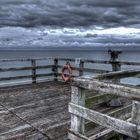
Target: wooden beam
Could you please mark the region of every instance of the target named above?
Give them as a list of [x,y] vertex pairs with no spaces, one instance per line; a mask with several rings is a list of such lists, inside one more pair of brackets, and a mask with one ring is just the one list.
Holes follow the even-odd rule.
[[[97,73],[107,73],[112,71],[106,70],[98,69],[84,68],[72,67],[72,70],[80,71],[94,73],[92,72]],[[62,68],[62,66],[60,65],[58,65],[58,68]]]
[[140,102],[134,101],[133,100],[132,109],[132,122],[137,125],[137,139],[140,140]]
[[25,75],[27,76],[23,75],[25,76],[20,76],[8,77],[4,77],[0,78],[0,81],[15,80],[20,79],[32,78],[32,75]]
[[137,134],[136,133],[136,125],[119,119],[116,119],[107,115],[94,111],[78,105],[76,105],[72,103],[70,103],[69,106],[69,112],[76,115],[84,118],[88,120],[96,123],[103,126],[108,128],[125,135],[129,136],[133,138],[136,138]]
[[97,60],[92,60],[86,59],[82,59],[82,61],[84,61],[86,63],[91,63],[104,64],[110,64],[115,63],[113,64],[117,63],[121,65],[127,65],[140,66],[140,62],[135,62],[121,61],[111,61]]
[[53,73],[49,73],[47,74],[38,74],[35,76],[40,77],[44,77],[53,76]]
[[89,138],[82,134],[71,129],[69,131],[69,136],[70,136],[72,140],[76,140],[74,139],[79,140],[93,140]]
[[54,74],[54,81],[57,81],[58,79],[58,59],[54,59],[54,67],[53,65],[52,70]]
[[22,58],[8,59],[0,59],[0,62],[8,62],[19,61],[23,62],[26,61],[30,61],[34,59],[35,60],[41,61],[42,60],[47,60],[52,59],[52,60],[56,58],[52,57],[35,57],[33,58]]
[[[100,132],[90,137],[90,139],[95,140],[100,138],[101,139],[101,138],[104,139],[104,136],[105,136],[107,135],[110,134],[110,138],[116,134],[116,132],[113,133],[111,136],[112,130],[109,129],[105,129],[104,131]],[[103,138],[102,138],[103,137]]]
[[[109,50],[108,52],[110,53],[111,57],[110,56],[110,61],[112,61],[111,66],[112,64],[112,71],[120,71],[121,69],[121,64],[117,63],[113,63],[117,61],[118,61],[119,53],[120,55],[121,51],[113,50]],[[113,83],[119,83],[120,81],[120,79],[118,78],[114,78],[113,81]]]
[[0,68],[0,72],[15,71],[19,71],[26,70],[31,70],[32,69],[32,65],[31,67],[23,67],[11,68]]
[[[0,78],[0,81],[15,80],[20,79],[32,78],[32,75],[24,75],[22,76],[9,77],[6,77]],[[52,76],[53,74],[54,73],[49,73],[47,74],[37,74],[36,77],[43,77]]]
[[81,78],[75,78],[74,77],[73,82],[74,80],[73,85],[83,88],[87,89],[92,90],[98,91],[98,93],[111,94],[113,95],[125,97],[133,100],[139,100],[140,102],[140,90],[138,89],[128,87],[120,85],[119,85],[108,83],[101,82],[97,80],[92,80]]
[[31,60],[32,68],[32,83],[35,84],[36,82],[36,67],[35,69],[36,65],[36,60],[32,59],[34,60]]
[[84,74],[84,70],[83,72],[84,68],[84,62],[80,60],[79,69],[79,76],[83,76]]
[[[32,70],[33,67],[32,66],[28,67],[30,66],[26,67],[19,67],[15,68],[17,67],[13,68],[0,68],[0,72],[14,71],[21,71],[28,70]],[[37,66],[34,68],[39,69],[45,69],[52,68],[54,66],[52,65],[49,65],[45,66]]]
[[[131,113],[130,113],[132,109],[132,105],[127,105],[129,106],[122,107],[114,110],[110,112],[107,112],[107,116],[108,114],[109,116],[124,120],[129,120],[127,119],[131,117]],[[100,134],[96,134],[92,135],[92,131],[91,132],[90,136],[94,138],[95,139],[101,138],[99,139],[104,140],[104,138],[107,140],[112,137],[116,135],[117,133],[118,135],[118,133],[112,130],[107,131],[105,130],[101,132],[98,133]],[[87,121],[86,125],[85,123],[87,132],[88,130],[93,130],[94,132],[94,128],[97,126],[99,127],[98,125],[94,123],[89,121],[88,123]]]
[[[20,61],[32,61],[30,60],[34,59],[39,61],[40,60],[57,59],[61,61],[70,61],[74,62],[76,60],[73,58],[65,58],[53,57],[47,58],[49,57],[41,57],[37,58],[23,58],[9,59],[0,59],[0,62],[5,62]],[[140,62],[135,62],[121,61],[110,61],[98,60],[84,59],[80,59],[84,62],[86,63],[90,63],[105,64],[118,63],[122,65],[132,65],[137,66],[135,65],[140,66]]]
[[126,70],[128,71],[123,71],[111,72],[104,74],[98,75],[94,78],[99,79],[101,80],[102,79],[116,79],[125,78],[137,76],[140,76],[140,70]]
[[[71,89],[71,102],[78,105],[85,106],[85,93],[84,89],[72,86]],[[81,116],[77,116],[73,114],[71,114],[71,129],[79,133],[84,134],[85,130],[85,121]],[[73,140],[77,140],[79,139],[74,139],[70,136],[72,135],[69,135],[69,139]]]

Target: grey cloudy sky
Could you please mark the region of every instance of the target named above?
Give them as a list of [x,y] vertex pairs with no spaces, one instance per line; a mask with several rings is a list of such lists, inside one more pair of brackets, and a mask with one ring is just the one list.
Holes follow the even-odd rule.
[[83,26],[85,27],[94,25],[107,27],[126,26],[131,26],[140,27],[140,0],[0,0],[0,26],[38,26],[42,25],[57,26],[66,27]]

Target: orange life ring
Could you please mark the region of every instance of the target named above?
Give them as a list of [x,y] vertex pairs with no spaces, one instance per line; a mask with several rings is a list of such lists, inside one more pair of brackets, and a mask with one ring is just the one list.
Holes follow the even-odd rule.
[[[70,81],[70,80],[72,76],[72,69],[70,65],[71,64],[64,64],[62,67],[62,79],[66,82]],[[64,76],[66,75],[64,73],[66,69],[68,69],[68,76]]]

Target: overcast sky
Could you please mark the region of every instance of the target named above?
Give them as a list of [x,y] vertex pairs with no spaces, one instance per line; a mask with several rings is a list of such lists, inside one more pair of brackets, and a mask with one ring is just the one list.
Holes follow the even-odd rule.
[[[138,46],[140,43],[140,0],[0,0],[0,28],[0,47],[1,48],[18,46],[18,48],[39,47],[96,47],[121,46]],[[7,27],[11,25],[13,27]],[[24,28],[26,27],[32,27],[30,28]]]
[[45,25],[54,26],[67,27],[84,26],[84,27],[96,25],[97,26],[110,27],[123,26],[127,26],[140,27],[140,0],[0,0],[0,25],[3,26],[36,26]]

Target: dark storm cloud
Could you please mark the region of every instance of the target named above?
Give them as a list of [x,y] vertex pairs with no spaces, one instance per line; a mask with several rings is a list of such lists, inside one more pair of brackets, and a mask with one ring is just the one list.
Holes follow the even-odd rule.
[[0,0],[0,24],[1,26],[5,25],[16,26],[38,26],[42,25],[61,26],[66,26],[70,27],[77,26],[87,26],[96,25],[109,27],[120,26],[126,26],[133,25],[137,26],[140,22],[140,17],[139,13],[140,9],[140,0]]

